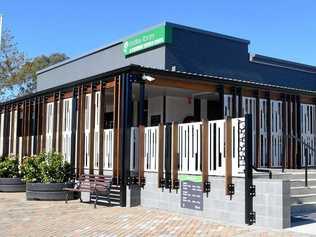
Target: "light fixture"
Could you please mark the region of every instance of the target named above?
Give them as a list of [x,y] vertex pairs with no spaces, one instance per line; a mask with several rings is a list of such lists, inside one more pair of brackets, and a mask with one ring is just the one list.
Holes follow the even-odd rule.
[[157,80],[153,77],[145,74],[143,74],[142,79],[147,81],[151,82],[155,80]]

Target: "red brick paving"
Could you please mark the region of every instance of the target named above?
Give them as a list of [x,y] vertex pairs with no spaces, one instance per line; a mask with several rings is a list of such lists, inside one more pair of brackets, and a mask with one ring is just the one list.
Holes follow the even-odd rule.
[[95,210],[92,205],[80,203],[78,200],[71,201],[67,204],[60,202],[26,201],[24,193],[0,193],[0,236],[46,236],[100,236],[115,237],[124,236],[133,237],[148,236],[152,237],[187,236],[217,236],[221,237],[236,236],[256,236],[260,237],[269,236],[301,236],[284,231],[269,231],[261,229],[226,225],[212,222],[211,220],[183,215],[173,213],[159,210],[145,209],[140,207],[136,208],[127,208],[98,206]]

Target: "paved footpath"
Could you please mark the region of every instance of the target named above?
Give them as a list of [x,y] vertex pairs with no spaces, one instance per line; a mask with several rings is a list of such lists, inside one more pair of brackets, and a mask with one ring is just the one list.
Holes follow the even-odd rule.
[[242,237],[255,236],[262,237],[267,236],[271,237],[278,236],[303,236],[299,234],[286,231],[269,231],[269,230],[243,226],[232,226],[216,223],[210,220],[167,212],[158,210],[140,208],[127,208],[98,206],[95,210],[92,205],[80,203],[78,200],[72,201],[67,204],[60,202],[25,201],[25,193],[0,193],[0,236],[18,236],[22,237],[33,236],[107,236],[111,237],[124,236],[132,237],[143,236],[148,236],[152,237],[159,236],[163,237],[176,236],[235,236]]

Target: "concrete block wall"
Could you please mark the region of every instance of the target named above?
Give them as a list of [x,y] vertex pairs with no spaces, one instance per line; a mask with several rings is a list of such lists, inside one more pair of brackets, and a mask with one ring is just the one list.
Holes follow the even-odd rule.
[[257,225],[276,228],[285,228],[290,227],[291,223],[291,212],[290,189],[290,180],[272,179],[254,179],[254,185],[256,185],[256,196],[254,199],[254,210],[256,211]]
[[[234,178],[233,182],[235,185],[235,193],[230,201],[230,197],[225,195],[224,185],[224,181],[223,177],[218,177],[210,176],[209,180],[211,183],[211,191],[208,196],[204,193],[203,202],[203,211],[191,210],[180,207],[180,189],[177,194],[175,190],[170,193],[166,188],[163,192],[158,187],[157,173],[151,172],[145,172],[146,181],[146,185],[140,192],[140,202],[143,207],[148,208],[156,208],[191,215],[199,216],[213,219],[222,222],[236,224],[245,224],[245,211],[244,182],[244,178]],[[285,228],[290,226],[290,186],[289,181],[283,180],[255,179],[254,183],[256,186],[256,196],[254,199],[254,209],[257,219],[256,226],[272,227],[280,229]]]

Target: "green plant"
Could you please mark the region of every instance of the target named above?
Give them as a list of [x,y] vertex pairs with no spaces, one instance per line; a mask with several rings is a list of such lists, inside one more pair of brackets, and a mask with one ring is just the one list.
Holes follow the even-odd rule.
[[11,156],[1,157],[0,160],[0,177],[3,178],[12,178],[19,177],[19,162],[17,157],[12,155]]
[[24,159],[22,166],[23,178],[24,181],[28,182],[55,183],[61,183],[65,182],[69,180],[71,174],[70,170],[70,166],[68,162],[64,161],[63,156],[57,153],[42,153],[32,157],[28,157]]
[[22,176],[22,180],[26,182],[41,182],[41,178],[39,166],[42,161],[43,163],[44,157],[41,153],[40,155],[36,156],[26,157],[24,157],[22,162],[21,169],[23,175]]

